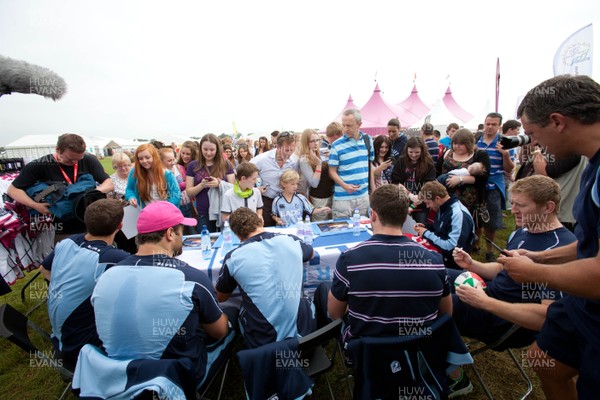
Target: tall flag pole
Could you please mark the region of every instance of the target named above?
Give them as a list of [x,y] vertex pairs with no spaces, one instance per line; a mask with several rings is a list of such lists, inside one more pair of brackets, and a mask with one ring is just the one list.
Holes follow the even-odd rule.
[[554,58],[554,75],[570,74],[575,75],[592,75],[593,47],[593,32],[592,23],[575,32],[564,41],[558,49]]
[[499,56],[497,59],[496,71],[495,82],[496,80],[495,95],[495,112],[498,112],[499,106],[499,101],[500,81],[500,67]]

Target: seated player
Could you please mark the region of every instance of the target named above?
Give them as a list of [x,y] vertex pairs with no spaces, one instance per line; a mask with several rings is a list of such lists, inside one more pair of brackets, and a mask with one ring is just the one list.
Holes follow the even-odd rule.
[[74,369],[81,347],[86,344],[101,345],[96,329],[93,309],[90,299],[98,278],[109,267],[131,255],[112,246],[116,234],[121,229],[124,212],[120,201],[112,199],[100,199],[87,207],[84,216],[87,233],[77,234],[62,240],[42,263],[40,271],[45,278],[50,281],[48,292],[48,313],[52,329],[53,342],[62,354],[65,368]]
[[225,256],[219,277],[216,285],[217,297],[220,302],[226,301],[234,290],[239,287],[242,297],[239,321],[246,347],[253,348],[284,339],[301,337],[315,330],[314,308],[311,302],[303,296],[303,263],[313,258],[313,249],[295,236],[265,232],[261,221],[256,214],[249,209],[242,207],[232,213],[229,220],[231,229],[243,243]]
[[[488,282],[486,290],[473,288],[467,285],[460,285],[453,296],[454,318],[458,328],[462,335],[475,338],[486,343],[491,343],[497,340],[515,323],[523,328],[511,337],[516,346],[529,344],[533,342],[545,319],[548,305],[561,297],[561,293],[541,284],[516,283],[498,262],[482,263],[475,260],[458,247],[453,253],[456,263],[463,269],[474,272]],[[510,190],[513,198],[512,212],[518,229],[511,234],[506,247],[509,251],[520,249],[534,251],[540,251],[567,245],[576,241],[575,236],[558,221],[557,212],[560,205],[560,187],[554,180],[545,176],[537,175],[521,179],[514,183]],[[460,271],[450,271],[451,281],[458,275]]]
[[166,201],[157,201],[149,204],[141,211],[137,223],[138,237],[138,251],[107,271],[98,281],[92,299],[98,333],[108,357],[121,360],[144,359],[170,359],[189,358],[194,366],[193,375],[197,386],[201,385],[211,367],[207,360],[206,336],[219,339],[224,338],[223,346],[228,344],[227,339],[235,337],[228,331],[228,318],[221,310],[214,296],[212,284],[205,274],[174,257],[182,253],[183,226],[196,226],[197,220],[183,217],[178,207]]

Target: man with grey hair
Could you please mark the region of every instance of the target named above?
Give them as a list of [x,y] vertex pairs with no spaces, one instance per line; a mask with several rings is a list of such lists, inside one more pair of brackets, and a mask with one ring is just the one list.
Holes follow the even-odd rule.
[[334,196],[332,209],[334,218],[344,218],[351,217],[356,207],[362,215],[367,215],[369,206],[369,172],[370,164],[374,159],[373,142],[370,136],[360,131],[360,127],[362,123],[362,117],[358,109],[349,109],[344,112],[342,118],[342,124],[344,135],[333,143],[330,154],[329,165],[329,174],[335,184],[334,189]]

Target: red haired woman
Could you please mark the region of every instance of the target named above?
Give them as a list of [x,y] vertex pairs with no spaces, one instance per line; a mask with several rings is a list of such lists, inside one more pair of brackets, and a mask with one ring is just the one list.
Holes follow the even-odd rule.
[[176,180],[171,171],[167,171],[162,164],[157,149],[151,144],[142,144],[136,149],[134,157],[134,167],[129,174],[125,195],[125,199],[133,206],[142,208],[154,201],[164,200],[170,202],[179,207],[181,199],[181,194]]

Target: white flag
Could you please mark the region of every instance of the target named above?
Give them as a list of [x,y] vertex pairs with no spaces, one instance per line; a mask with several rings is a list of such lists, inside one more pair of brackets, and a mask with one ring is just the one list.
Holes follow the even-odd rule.
[[573,34],[566,40],[562,44],[555,55],[554,62],[554,75],[570,74],[575,75],[592,75],[593,47],[593,33],[592,24],[587,25]]

